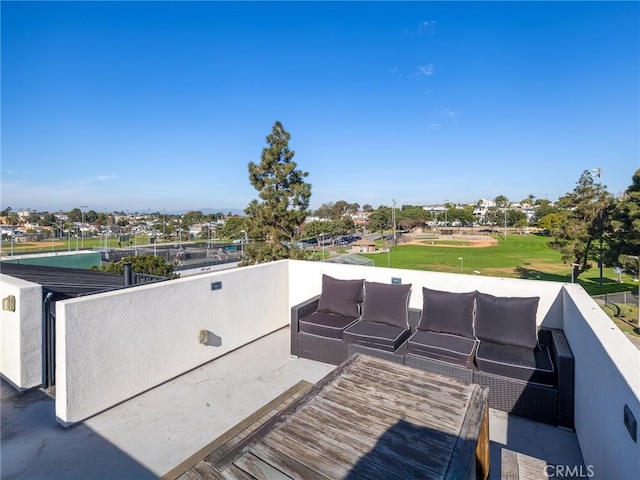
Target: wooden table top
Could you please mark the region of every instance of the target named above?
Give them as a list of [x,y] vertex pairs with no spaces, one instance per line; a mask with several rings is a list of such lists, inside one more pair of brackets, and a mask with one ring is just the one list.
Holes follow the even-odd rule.
[[485,478],[488,474],[488,389],[474,384],[467,384],[439,375],[363,355],[354,355],[316,384],[305,394],[246,438],[215,463],[211,478],[228,478],[373,479],[405,479]]

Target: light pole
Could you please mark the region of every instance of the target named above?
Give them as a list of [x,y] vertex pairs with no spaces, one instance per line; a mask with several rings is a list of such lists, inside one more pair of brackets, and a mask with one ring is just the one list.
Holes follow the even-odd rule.
[[[602,219],[602,205],[600,205],[599,217],[600,219],[600,228],[599,251],[599,271],[600,275],[599,280],[599,286],[602,287],[603,285],[603,242]],[[598,177],[598,196],[601,196],[602,186],[602,178],[603,168],[593,168],[591,172]]]
[[638,313],[637,328],[640,332],[640,257],[636,255],[628,255],[628,258],[637,260],[638,262],[638,277],[639,281],[638,294]]
[[458,257],[458,259],[460,262],[460,273],[463,273],[463,257]]
[[392,217],[393,241],[393,245],[396,245],[396,226],[395,213],[396,201],[394,198],[392,201]]
[[448,200],[446,199],[444,200],[444,204],[443,206],[445,210],[445,228],[447,227],[447,204]]
[[572,269],[571,276],[571,283],[574,283],[575,273],[575,269],[580,266],[578,265],[580,264],[574,263],[571,264]]
[[325,236],[324,232],[322,233],[320,233],[319,236],[321,236],[322,240],[321,239],[322,245],[321,243],[322,253],[322,262],[326,261],[325,260],[324,242],[324,236]]
[[507,236],[507,209],[508,208],[504,207],[504,240],[506,244]]
[[245,230],[243,230],[239,231],[243,234],[243,238],[241,240],[241,258],[245,257],[244,256],[244,243],[245,243],[247,238],[247,234]]
[[78,207],[81,209],[82,217],[81,227],[82,243],[82,247],[84,250],[84,224],[85,212],[88,207],[86,205],[82,205]]

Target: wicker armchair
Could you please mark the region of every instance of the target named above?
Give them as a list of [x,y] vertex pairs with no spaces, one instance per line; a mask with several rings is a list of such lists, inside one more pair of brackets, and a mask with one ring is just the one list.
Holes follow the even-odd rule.
[[319,304],[320,294],[291,308],[291,353],[292,355],[335,365],[342,363],[347,358],[346,349],[346,344],[342,338],[331,338],[307,333],[300,331],[300,320],[316,312]]

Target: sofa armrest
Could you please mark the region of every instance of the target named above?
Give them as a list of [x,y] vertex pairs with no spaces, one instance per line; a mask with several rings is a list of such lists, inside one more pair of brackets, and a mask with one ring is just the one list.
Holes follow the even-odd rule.
[[550,329],[553,341],[551,350],[554,361],[557,367],[558,379],[558,389],[559,399],[558,414],[559,426],[572,429],[574,428],[574,409],[575,381],[574,377],[575,371],[575,360],[563,331],[559,329]]
[[290,325],[291,333],[291,355],[298,356],[298,342],[299,320],[317,311],[320,295],[317,295],[301,303],[291,307],[291,321]]

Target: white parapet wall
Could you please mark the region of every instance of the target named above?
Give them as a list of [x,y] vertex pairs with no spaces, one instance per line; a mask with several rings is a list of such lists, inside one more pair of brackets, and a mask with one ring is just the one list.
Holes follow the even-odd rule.
[[288,288],[288,265],[286,261],[217,272],[58,302],[56,340],[56,415],[60,423],[66,425],[78,422],[283,327],[287,326],[289,317]]
[[15,311],[2,309],[0,315],[0,328],[1,356],[0,371],[5,378],[18,389],[27,389],[41,385],[42,377],[42,304],[43,300],[42,289],[40,285],[5,275],[0,275],[0,295],[3,300],[13,296],[15,300]]
[[397,279],[404,284],[412,284],[409,307],[422,309],[422,287],[453,292],[468,292],[476,290],[496,296],[525,297],[536,296],[540,297],[537,315],[537,324],[552,328],[562,328],[562,283],[505,278],[399,269],[348,265],[324,262],[290,261],[290,295],[291,307],[321,293],[322,273],[344,279],[362,279],[375,282],[392,283],[392,279]]
[[585,465],[593,474],[593,478],[604,479],[623,479],[638,478],[640,470],[640,432],[636,426],[636,442],[632,439],[624,422],[626,405],[636,421],[640,424],[640,352],[580,286],[566,284],[564,298],[564,330],[575,358],[575,429],[581,448]]

